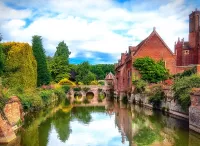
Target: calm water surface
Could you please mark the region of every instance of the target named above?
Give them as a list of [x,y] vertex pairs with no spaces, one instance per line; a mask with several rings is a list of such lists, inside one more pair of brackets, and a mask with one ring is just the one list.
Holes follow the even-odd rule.
[[25,120],[25,124],[21,131],[18,134],[18,138],[14,143],[8,145],[35,146],[146,146],[150,145],[157,146],[169,146],[173,145],[178,146],[200,146],[200,135],[188,130],[188,122],[183,120],[179,120],[172,117],[163,115],[161,112],[152,112],[152,111],[138,106],[108,103],[105,107],[83,107],[63,108],[55,112],[55,109],[49,109],[33,115],[33,114],[27,116]]

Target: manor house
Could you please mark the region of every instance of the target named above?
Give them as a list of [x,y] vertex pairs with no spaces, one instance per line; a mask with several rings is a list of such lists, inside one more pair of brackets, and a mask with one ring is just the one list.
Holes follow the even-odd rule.
[[[189,41],[185,43],[184,39],[180,40],[179,38],[175,44],[174,53],[173,53],[157,32],[155,28],[154,28],[152,32],[149,36],[136,46],[129,46],[128,51],[129,52],[121,53],[121,57],[115,65],[115,91],[116,91],[118,95],[126,93],[131,93],[132,89],[132,78],[136,78],[140,76],[137,70],[134,69],[133,64],[134,60],[138,58],[149,57],[157,61],[162,59],[165,63],[165,67],[168,69],[170,74],[174,74],[179,73],[191,68],[195,65],[200,64],[200,11],[196,10],[189,15]],[[198,68],[199,71],[199,65],[197,68]]]

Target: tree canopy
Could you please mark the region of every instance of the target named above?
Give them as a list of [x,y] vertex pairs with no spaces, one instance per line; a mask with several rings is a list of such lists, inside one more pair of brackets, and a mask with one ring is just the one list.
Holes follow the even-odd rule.
[[144,57],[146,58],[138,58],[134,61],[133,66],[138,70],[141,75],[141,77],[142,79],[151,83],[154,83],[167,79],[167,78],[169,74],[167,69],[165,68],[164,64],[165,63],[161,60],[157,62],[152,59],[148,57]]
[[62,79],[65,78],[69,78],[70,75],[69,74],[70,70],[69,65],[69,56],[71,52],[69,51],[68,46],[63,42],[65,41],[63,41],[59,43],[56,49],[57,49],[52,60],[50,59],[49,67],[52,79],[57,82],[58,82]]
[[76,82],[81,82],[85,84],[88,84],[92,81],[96,79],[96,78],[95,74],[90,71],[90,66],[88,62],[84,62],[80,64],[77,66],[77,74],[75,78],[76,78]]
[[37,85],[39,86],[47,84],[51,83],[50,82],[50,74],[47,68],[47,65],[45,53],[42,43],[42,39],[41,36],[38,36],[36,35],[32,37],[32,45],[33,53],[37,62]]

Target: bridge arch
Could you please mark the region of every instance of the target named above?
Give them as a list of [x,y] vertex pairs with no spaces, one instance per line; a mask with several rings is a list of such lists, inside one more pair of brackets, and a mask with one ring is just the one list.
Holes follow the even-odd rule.
[[90,100],[94,98],[95,95],[94,92],[90,91],[86,93],[86,98]]

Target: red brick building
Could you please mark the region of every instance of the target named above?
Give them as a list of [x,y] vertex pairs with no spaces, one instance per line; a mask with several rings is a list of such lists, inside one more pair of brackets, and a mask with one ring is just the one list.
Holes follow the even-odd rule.
[[140,76],[139,75],[138,72],[134,69],[132,63],[133,65],[134,60],[138,58],[149,57],[154,59],[155,60],[164,60],[166,68],[168,69],[171,74],[175,74],[176,72],[176,57],[175,55],[169,48],[163,40],[159,35],[154,28],[152,33],[149,36],[136,46],[130,46],[128,52],[124,53],[121,54],[121,58],[115,66],[116,78],[116,85],[117,83],[116,91],[119,93],[130,93],[132,89],[132,78],[136,78]]
[[[170,74],[175,74],[183,71],[189,69],[195,65],[200,64],[200,11],[196,10],[189,15],[189,41],[185,43],[183,38],[180,42],[179,38],[177,43],[175,43],[175,48],[174,53],[172,52],[163,40],[159,35],[154,28],[152,33],[149,36],[136,46],[130,46],[128,52],[124,53],[121,54],[121,59],[118,60],[118,63],[115,64],[115,71],[116,83],[115,90],[120,97],[127,93],[131,93],[132,89],[132,78],[137,78],[140,76],[137,70],[134,69],[132,63],[133,65],[134,60],[138,58],[149,57],[154,59],[155,60],[164,60],[165,64],[165,66],[169,71]],[[198,71],[200,68],[200,66],[198,66],[197,69]]]
[[180,40],[179,38],[177,42],[176,44],[175,42],[175,52],[177,56],[177,58],[176,62],[177,66],[184,66],[200,64],[200,11],[196,10],[197,11],[193,11],[189,16],[189,41],[185,42],[184,39]]

